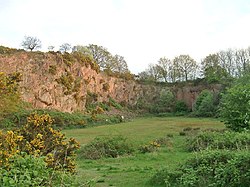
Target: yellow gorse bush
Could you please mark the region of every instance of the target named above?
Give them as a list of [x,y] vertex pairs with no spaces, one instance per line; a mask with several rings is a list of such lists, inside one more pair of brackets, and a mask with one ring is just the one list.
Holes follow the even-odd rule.
[[7,131],[6,133],[0,132],[0,141],[1,139],[0,148],[0,166],[8,167],[9,163],[9,158],[21,152],[25,152],[32,155],[39,156],[45,156],[45,160],[47,164],[47,166],[55,169],[60,170],[65,169],[70,172],[75,172],[75,151],[79,148],[79,144],[76,140],[72,138],[67,141],[64,134],[62,134],[59,130],[53,129],[52,125],[53,119],[47,114],[40,115],[35,113],[30,115],[27,119],[27,123],[21,128],[17,130],[13,131]]

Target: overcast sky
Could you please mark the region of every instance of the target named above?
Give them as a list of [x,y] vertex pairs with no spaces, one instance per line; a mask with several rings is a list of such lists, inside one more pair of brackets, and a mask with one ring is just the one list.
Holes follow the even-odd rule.
[[234,48],[247,48],[250,44],[250,0],[0,0],[0,45],[17,48],[21,48],[20,44],[25,35],[38,37],[42,42],[42,50],[46,52],[49,45],[53,45],[58,49],[62,43],[69,43],[72,45],[81,45],[96,44],[106,47],[113,55],[118,54],[125,57],[130,70],[134,73],[141,72],[147,67],[149,63],[156,63],[160,57],[166,57],[171,59],[180,54],[188,54],[197,61],[209,54],[223,49]]

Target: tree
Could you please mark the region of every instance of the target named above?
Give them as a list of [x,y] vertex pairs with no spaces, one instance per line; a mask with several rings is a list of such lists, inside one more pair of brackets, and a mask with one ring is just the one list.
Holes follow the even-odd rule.
[[21,44],[24,49],[32,51],[35,49],[37,49],[41,48],[41,42],[38,38],[29,36],[25,36],[24,39]]
[[246,49],[239,49],[241,50],[236,50],[235,54],[236,66],[237,72],[237,76],[240,77],[244,75],[245,73],[250,72],[250,52],[249,54],[250,50],[248,53],[248,49],[244,50]]
[[55,46],[49,46],[48,49],[50,51],[54,51]]
[[198,67],[194,59],[193,59],[188,55],[181,55],[179,56],[174,58],[173,63],[174,61],[175,70],[178,70],[179,75],[179,79],[182,80],[184,79],[185,81],[190,80],[195,78],[196,74],[196,70]]
[[93,58],[100,67],[101,70],[108,69],[110,66],[110,61],[112,60],[112,56],[110,52],[105,48],[103,46],[93,45],[95,44],[91,44],[87,46],[87,48],[90,52],[93,57]]
[[164,58],[161,58],[158,60],[159,72],[160,75],[162,79],[163,78],[165,82],[167,82],[169,78],[169,74],[171,67],[172,63],[170,59],[163,57]]
[[69,52],[71,49],[72,48],[70,44],[69,43],[65,43],[60,46],[60,51],[64,53],[67,52]]
[[227,127],[235,131],[239,131],[250,130],[250,75],[248,74],[236,81],[236,83],[229,89],[227,91],[222,97],[222,99],[220,111],[221,117],[223,117]]
[[214,103],[214,98],[213,94],[209,91],[207,90],[203,90],[199,95],[196,100],[194,111],[194,114],[198,116],[207,117],[211,117],[215,115],[216,110],[215,101]]
[[121,73],[125,73],[129,72],[127,63],[124,58],[124,57],[119,55],[115,55],[112,59],[108,66],[110,67],[107,67],[111,69],[111,71]]
[[208,82],[209,83],[214,83],[219,82],[228,77],[228,74],[224,68],[223,69],[219,63],[219,55],[217,54],[210,54],[203,59],[201,63],[202,65],[202,73],[204,77]]

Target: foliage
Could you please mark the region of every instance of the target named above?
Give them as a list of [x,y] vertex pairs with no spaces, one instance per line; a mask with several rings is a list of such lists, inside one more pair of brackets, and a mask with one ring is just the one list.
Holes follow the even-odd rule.
[[150,144],[144,145],[139,147],[139,151],[142,153],[149,153],[154,152],[162,145],[160,144],[156,141],[153,141],[149,143]]
[[39,158],[32,156],[34,155],[29,155],[23,154],[25,155],[16,155],[9,159],[10,166],[7,168],[1,168],[0,171],[0,186],[47,186],[49,182],[49,178],[50,172],[51,170],[46,167],[46,163],[44,162],[43,158]]
[[30,155],[34,155],[45,156],[46,158],[45,160],[48,166],[57,170],[64,169],[70,172],[75,172],[75,162],[74,164],[75,151],[79,148],[79,144],[75,139],[71,138],[70,140],[66,141],[65,135],[58,130],[52,128],[52,120],[50,116],[45,114],[41,115],[34,113],[28,117],[27,122],[24,126],[16,130],[12,131],[7,131],[7,133],[1,133],[0,138],[2,143],[0,145],[1,149],[0,154],[0,166],[8,166],[9,164],[8,160],[13,156],[21,152],[25,152]]
[[0,47],[0,54],[2,55],[6,55],[13,54],[18,52],[25,51],[22,49],[18,49],[12,48],[1,46]]
[[237,81],[236,84],[229,89],[227,91],[222,97],[221,108],[220,107],[221,116],[224,120],[228,128],[237,131],[250,130],[250,75],[246,75]]
[[173,111],[175,99],[173,94],[169,89],[165,89],[160,92],[160,96],[157,98],[156,99],[155,103],[151,106],[150,111],[150,112],[155,113],[171,112]]
[[4,73],[0,72],[0,96],[1,94],[0,101],[0,119],[5,115],[12,112],[17,111],[18,107],[19,104],[21,103],[20,96],[18,88],[19,87],[19,83],[21,80],[21,74],[17,72],[7,75]]
[[188,112],[189,110],[187,104],[183,101],[178,100],[177,102],[176,100],[174,111],[177,112]]
[[170,136],[166,136],[164,137],[158,138],[150,142],[150,143],[139,147],[139,152],[144,153],[148,153],[157,151],[160,147],[162,147],[166,146],[170,147],[172,146],[171,135]]
[[57,80],[56,78],[56,80],[58,84],[62,84],[64,89],[64,93],[65,95],[69,95],[73,93],[75,93],[74,97],[78,103],[80,99],[81,101],[81,98],[78,98],[80,90],[82,85],[81,83],[81,79],[79,78],[74,79],[73,75],[70,72],[66,71],[66,73],[61,75]]
[[250,149],[250,133],[245,132],[245,133],[232,132],[228,131],[224,132],[209,131],[201,133],[200,134],[194,137],[189,137],[187,140],[187,146],[188,150],[193,151],[199,151],[209,149],[224,149],[235,150]]
[[203,90],[199,95],[196,100],[195,105],[194,111],[194,115],[198,116],[207,117],[211,117],[215,115],[216,113],[215,99],[213,94],[209,91],[207,90]]
[[36,187],[39,186],[78,186],[74,176],[66,172],[57,171],[47,167],[43,157],[36,157],[32,155],[28,155],[25,153],[21,153],[20,155],[16,155],[10,158],[10,166],[7,168],[3,168],[5,167],[0,168],[0,186],[21,186],[19,187],[32,186]]
[[220,63],[220,59],[219,54],[211,54],[207,56],[206,56],[204,60],[202,62],[202,67],[203,75],[205,79],[208,83],[218,83],[222,82],[226,79],[227,79],[229,75],[228,74],[226,71],[226,69],[221,66]]
[[108,83],[104,83],[103,86],[103,91],[105,92],[109,91],[110,86],[109,85]]
[[72,48],[70,44],[69,43],[65,43],[60,46],[60,51],[63,53],[70,52],[71,48]]
[[37,49],[41,48],[41,42],[38,38],[30,36],[25,36],[24,39],[21,44],[24,49],[32,51],[35,49]]
[[104,157],[108,157],[115,158],[120,156],[125,155],[131,154],[134,150],[132,146],[127,140],[127,139],[122,136],[118,135],[120,136],[98,137],[97,137],[91,142],[84,147],[82,149],[80,155],[81,156],[87,159],[99,159]]
[[50,65],[49,68],[49,73],[52,73],[50,74],[55,75],[57,71],[57,69],[55,65]]
[[8,127],[20,127],[24,126],[27,122],[27,118],[30,114],[35,112],[40,115],[45,114],[49,114],[53,120],[53,127],[60,128],[64,128],[77,127],[81,128],[86,126],[87,124],[88,116],[84,115],[81,113],[71,113],[63,112],[52,110],[41,110],[43,109],[37,110],[26,110],[22,109],[12,113],[9,113],[7,116],[6,114],[4,119],[0,121],[0,126],[1,128]]
[[123,107],[113,99],[110,97],[109,100],[109,104],[108,102],[109,105],[114,107],[115,108],[119,110],[122,110]]
[[173,171],[166,169],[159,171],[151,180],[151,181],[162,185],[165,181],[166,186],[215,186],[230,186],[235,187],[239,186],[246,187],[250,185],[250,152],[232,152],[225,150],[214,150],[212,151],[207,151],[196,154],[181,165]]

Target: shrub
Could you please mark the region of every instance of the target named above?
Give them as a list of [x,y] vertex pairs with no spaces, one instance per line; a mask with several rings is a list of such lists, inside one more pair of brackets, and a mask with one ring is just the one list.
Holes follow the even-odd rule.
[[214,102],[214,98],[213,94],[209,91],[207,90],[203,90],[198,97],[195,104],[194,114],[197,116],[207,117],[211,117],[215,115],[216,111],[216,107]]
[[43,158],[38,158],[31,155],[27,155],[19,156],[21,155],[16,155],[10,159],[10,165],[7,170],[6,168],[0,168],[0,186],[47,186],[49,181],[50,169],[47,168]]
[[17,111],[18,107],[20,104],[21,103],[19,91],[18,92],[19,85],[20,80],[21,82],[21,76],[23,76],[19,73],[18,72],[7,75],[5,73],[1,72],[0,73],[0,119],[5,115],[9,114],[9,113]]
[[25,153],[21,153],[20,155],[16,155],[11,158],[9,162],[10,164],[8,168],[3,168],[5,167],[0,168],[0,186],[35,186],[33,187],[42,186],[78,186],[74,176],[73,176],[68,173],[59,172],[47,167],[45,161],[44,163],[44,158],[40,157],[36,157],[32,155],[28,155]]
[[225,132],[204,132],[194,137],[189,137],[188,141],[187,142],[187,146],[188,150],[193,151],[199,151],[207,149],[224,149],[235,150],[250,149],[250,133],[240,133],[227,131]]
[[161,145],[155,141],[154,141],[146,145],[144,145],[139,147],[139,152],[144,153],[148,153],[155,152]]
[[45,160],[48,166],[57,170],[66,170],[70,172],[75,172],[75,151],[79,148],[79,144],[76,140],[72,138],[67,141],[65,135],[58,130],[52,129],[52,120],[50,116],[45,114],[39,115],[35,113],[28,117],[27,122],[23,127],[14,131],[7,131],[6,134],[1,132],[0,135],[1,142],[0,147],[0,166],[8,166],[9,164],[8,160],[13,156],[21,152],[25,152],[31,155],[45,156],[47,158]]
[[109,105],[114,107],[119,110],[122,110],[123,107],[113,99],[111,98],[109,98]]
[[183,101],[178,101],[175,103],[175,107],[174,111],[177,112],[188,112],[189,110],[186,103]]
[[89,117],[84,115],[80,113],[73,113],[61,112],[53,110],[34,110],[36,111],[30,110],[19,110],[16,112],[11,113],[7,115],[6,114],[5,119],[4,119],[0,121],[1,126],[0,127],[20,127],[24,126],[27,122],[27,117],[31,116],[29,115],[35,112],[40,115],[45,114],[49,114],[53,120],[53,127],[58,128],[66,128],[77,127],[81,128],[86,126],[87,125],[87,121]]
[[174,105],[175,99],[173,93],[168,89],[164,90],[163,89],[160,93],[160,95],[158,99],[157,97],[155,103],[151,106],[150,111],[152,113],[160,113],[169,112],[173,112]]
[[139,152],[144,153],[148,153],[157,151],[158,149],[159,148],[163,146],[166,146],[171,147],[172,145],[171,137],[169,135],[167,136],[156,139],[148,144],[144,145],[139,147]]
[[55,75],[57,71],[57,69],[55,65],[50,65],[49,68],[49,73],[52,73],[50,74]]
[[192,186],[196,187],[203,186],[225,186],[236,187],[240,186],[242,187],[246,187],[250,185],[250,152],[233,152],[225,150],[214,150],[212,151],[207,151],[199,153],[194,155],[183,164],[181,165],[173,171],[166,169],[158,171],[151,179],[151,183],[153,182],[156,184],[166,184],[166,186]]
[[220,107],[221,117],[223,117],[227,127],[232,130],[237,131],[250,130],[250,75],[248,75],[238,80],[235,85],[228,89],[226,93],[222,96],[221,109]]
[[119,156],[131,154],[134,150],[132,146],[127,140],[127,139],[121,136],[113,136],[109,137],[97,137],[91,142],[84,147],[82,149],[80,155],[87,159],[99,159],[104,157],[108,157],[115,158]]
[[109,91],[110,85],[108,83],[104,83],[103,86],[103,91],[105,92]]

